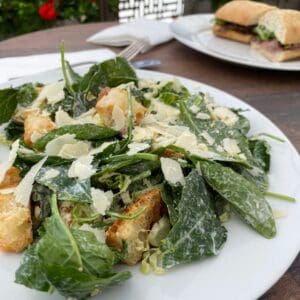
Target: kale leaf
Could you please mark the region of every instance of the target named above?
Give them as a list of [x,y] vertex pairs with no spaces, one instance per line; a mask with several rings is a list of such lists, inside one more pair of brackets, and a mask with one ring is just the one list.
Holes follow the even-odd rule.
[[[53,191],[57,193],[59,201],[60,200],[76,202],[88,202],[88,203],[92,201],[91,196],[90,179],[86,179],[80,180],[76,178],[72,178],[68,177],[68,172],[70,165],[60,165],[58,166],[46,166],[42,167],[35,178],[36,182],[47,187]],[[58,174],[54,177],[47,177],[47,173],[50,172],[57,171]]]
[[192,261],[209,256],[217,255],[227,238],[226,230],[220,223],[215,214],[211,201],[211,197],[205,185],[204,181],[197,170],[193,170],[186,178],[186,183],[182,191],[182,195],[177,207],[178,215],[177,221],[165,239],[161,241],[160,249],[162,253],[162,259],[163,267],[170,268],[178,264]]
[[203,176],[210,186],[229,202],[240,217],[260,234],[267,238],[271,238],[275,236],[276,232],[276,226],[272,211],[263,194],[256,185],[246,179],[242,176],[231,169],[231,168],[222,166],[221,164],[209,161],[201,161],[200,165]]

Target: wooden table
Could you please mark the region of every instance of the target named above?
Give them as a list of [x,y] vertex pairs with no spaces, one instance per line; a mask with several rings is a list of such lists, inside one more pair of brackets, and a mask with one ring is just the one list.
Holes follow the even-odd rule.
[[[175,41],[154,48],[146,54],[139,55],[136,59],[144,59],[149,58],[161,60],[162,64],[154,70],[187,77],[217,87],[242,99],[262,112],[276,124],[290,139],[299,151],[300,149],[300,72],[286,72],[272,71],[248,68],[220,61],[194,51]],[[86,38],[92,34],[113,24],[111,23],[95,23],[97,24],[76,25],[37,32],[0,42],[0,57],[45,53],[58,51],[60,41],[65,40],[66,51],[72,51],[97,48],[96,46],[86,43]],[[300,254],[283,277],[260,299],[300,300]]]

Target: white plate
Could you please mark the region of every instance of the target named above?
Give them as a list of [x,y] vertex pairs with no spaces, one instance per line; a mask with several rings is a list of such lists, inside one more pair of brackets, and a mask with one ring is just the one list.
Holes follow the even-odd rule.
[[300,60],[277,63],[268,61],[266,58],[251,50],[249,45],[217,37],[214,36],[211,30],[214,20],[214,14],[196,14],[198,15],[193,15],[181,17],[169,25],[175,38],[186,46],[211,56],[217,58],[234,63],[260,68],[276,70],[295,71],[300,71]]
[[[298,230],[300,226],[300,201],[295,204],[277,200],[270,200],[271,207],[284,210],[289,216],[276,220],[278,231],[277,236],[270,240],[263,238],[235,217],[226,226],[228,233],[228,240],[219,256],[180,266],[167,272],[164,276],[146,275],[141,274],[137,268],[126,267],[132,271],[133,277],[122,285],[113,287],[104,291],[101,299],[111,300],[120,299],[128,300],[135,299],[151,300],[156,299],[162,300],[207,299],[244,300],[257,298],[267,290],[283,275],[298,253],[300,246],[300,236]],[[281,131],[263,115],[247,104],[232,96],[212,87],[187,79],[179,78],[183,84],[193,91],[201,90],[212,95],[217,103],[222,105],[250,110],[245,113],[251,123],[251,134],[266,132],[282,138],[287,142],[281,143],[270,141],[272,148],[272,161],[270,175],[270,190],[300,198],[300,160],[296,150]],[[19,265],[20,255],[0,254],[0,272],[1,294],[6,300],[63,299],[57,294],[50,296],[13,283],[14,279],[14,272]],[[13,86],[29,81],[50,82],[62,77],[59,71],[54,71],[13,81]],[[138,75],[142,78],[165,79],[173,79],[172,75],[146,71],[138,71]],[[0,154],[2,159],[5,154],[3,150]],[[84,67],[80,71],[87,71]]]

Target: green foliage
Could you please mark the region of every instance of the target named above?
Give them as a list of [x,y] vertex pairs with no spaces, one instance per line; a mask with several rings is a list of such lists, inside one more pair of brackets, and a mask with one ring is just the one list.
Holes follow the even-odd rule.
[[17,106],[18,102],[17,96],[18,92],[16,89],[12,88],[6,88],[8,89],[4,89],[0,90],[0,125],[4,123],[9,121],[15,110]]
[[[66,23],[84,23],[101,21],[100,1],[79,0],[68,0],[54,1],[56,14],[56,19],[51,21],[43,20],[39,14],[39,7],[48,2],[45,0],[0,0],[0,40],[14,36],[34,31],[62,25]],[[117,17],[118,7],[118,0],[114,0],[112,1],[108,1],[108,14],[111,19]]]

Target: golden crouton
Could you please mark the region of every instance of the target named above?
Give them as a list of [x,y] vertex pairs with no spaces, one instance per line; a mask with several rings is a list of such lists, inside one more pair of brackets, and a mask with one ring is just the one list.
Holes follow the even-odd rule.
[[6,173],[4,178],[2,182],[0,184],[0,189],[13,187],[17,186],[20,181],[21,181],[21,177],[19,175],[20,172],[18,168],[14,167],[11,167]]
[[50,117],[39,114],[39,111],[32,111],[29,113],[25,114],[24,129],[24,139],[25,143],[29,146],[31,146],[35,139],[36,139],[51,131],[55,128],[55,124],[50,118]]
[[133,203],[125,210],[124,214],[128,215],[133,214],[145,206],[145,211],[139,216],[134,219],[130,220],[119,219],[111,226],[109,228],[106,233],[106,241],[109,246],[122,250],[123,240],[127,246],[127,257],[123,261],[129,265],[133,265],[142,259],[143,250],[139,249],[140,242],[146,241],[147,235],[143,234],[139,234],[150,230],[153,224],[157,222],[161,217],[161,213],[163,205],[160,194],[160,190],[156,188],[144,193]]
[[0,250],[10,252],[20,252],[24,250],[32,241],[32,225],[30,208],[20,206],[19,207],[15,201],[15,196],[13,193],[7,194],[0,194]]
[[[104,88],[99,95],[97,104],[96,105],[96,110],[100,115],[106,126],[111,126],[115,120],[114,119],[114,112],[117,108],[122,111],[123,115],[127,118],[128,110],[128,93],[126,89],[116,88],[108,89]],[[132,96],[132,109],[134,117],[134,122],[138,123],[144,118],[146,111],[147,113],[147,108],[146,108],[138,102]]]

